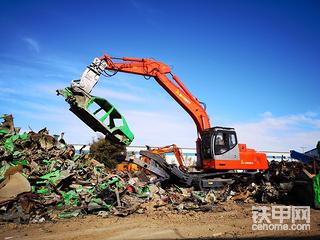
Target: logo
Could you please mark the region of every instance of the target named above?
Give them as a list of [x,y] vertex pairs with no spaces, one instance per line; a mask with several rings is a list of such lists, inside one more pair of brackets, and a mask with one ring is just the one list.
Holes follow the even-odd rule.
[[252,206],[252,218],[253,222],[252,226],[252,230],[272,230],[270,231],[279,230],[293,230],[291,231],[300,230],[298,231],[305,230],[310,230],[310,206],[283,206],[277,205],[272,207],[264,206]]
[[189,104],[191,104],[191,101],[184,96],[180,91],[178,88],[176,91],[176,94],[186,102]]

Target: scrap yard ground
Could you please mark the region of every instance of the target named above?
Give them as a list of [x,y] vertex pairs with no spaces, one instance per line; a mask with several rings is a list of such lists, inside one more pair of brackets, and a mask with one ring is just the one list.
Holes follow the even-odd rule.
[[186,238],[193,239],[204,239],[213,238],[222,239],[241,238],[250,239],[254,238],[265,239],[290,239],[294,238],[301,239],[320,239],[320,211],[311,209],[311,226],[309,231],[253,231],[251,228],[252,223],[251,204],[245,204],[238,205],[233,203],[227,204],[219,205],[216,212],[199,212],[173,213],[164,211],[160,209],[157,211],[151,211],[144,214],[134,214],[124,218],[112,216],[105,218],[90,215],[82,218],[74,218],[67,220],[59,220],[56,222],[47,222],[40,224],[20,224],[6,223],[1,225],[0,239],[79,239],[83,240],[90,239],[178,239]]

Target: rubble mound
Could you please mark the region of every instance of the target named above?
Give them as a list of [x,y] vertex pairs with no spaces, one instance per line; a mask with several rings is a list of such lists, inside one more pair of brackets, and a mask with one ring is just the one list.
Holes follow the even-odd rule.
[[142,170],[133,173],[112,170],[89,154],[77,154],[74,147],[65,143],[62,137],[58,135],[51,136],[46,128],[37,132],[19,133],[19,129],[14,128],[12,118],[7,117],[7,121],[0,126],[0,221],[5,221],[23,223],[35,223],[62,218],[67,218],[90,214],[96,214],[103,217],[111,215],[124,216],[134,213],[142,213],[156,210],[176,212],[193,211],[216,211],[220,206],[216,204],[227,201],[242,202],[277,202],[287,195],[286,188],[290,188],[291,181],[302,169],[298,162],[271,163],[267,179],[263,176],[251,178],[236,178],[234,183],[221,188],[202,191],[198,189],[182,187],[172,184],[163,188],[160,182],[155,183],[154,176],[150,176]]

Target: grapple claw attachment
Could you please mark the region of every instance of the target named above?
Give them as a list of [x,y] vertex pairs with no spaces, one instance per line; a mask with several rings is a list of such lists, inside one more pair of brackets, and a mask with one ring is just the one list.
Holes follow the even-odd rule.
[[86,93],[82,92],[75,91],[71,88],[67,87],[67,88],[61,90],[57,90],[58,95],[62,95],[69,104],[70,106],[70,111],[71,111],[92,129],[97,132],[104,134],[106,138],[113,142],[118,144],[129,145],[133,141],[134,137],[133,133],[131,132],[125,119],[120,113],[110,102],[105,99],[96,96],[92,96]]

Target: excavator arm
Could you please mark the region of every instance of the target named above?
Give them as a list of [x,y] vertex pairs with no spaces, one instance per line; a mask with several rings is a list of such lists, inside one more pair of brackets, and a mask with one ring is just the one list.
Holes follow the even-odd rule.
[[[96,59],[86,68],[79,81],[72,81],[71,87],[64,90],[58,90],[58,94],[63,95],[70,104],[70,94],[73,98],[80,98],[73,93],[81,93],[81,98],[85,99],[80,101],[86,103],[81,106],[72,106],[70,110],[74,112],[75,114],[95,131],[100,131],[111,139],[115,136],[115,132],[121,132],[117,138],[119,142],[123,142],[127,145],[131,143],[133,137],[123,117],[117,112],[116,116],[119,116],[123,119],[124,125],[121,129],[115,129],[114,123],[104,126],[102,122],[106,117],[100,118],[101,121],[96,122],[94,116],[91,116],[101,111],[101,108],[107,112],[114,107],[106,100],[103,100],[108,103],[101,104],[103,99],[100,99],[100,103],[96,101],[101,107],[91,114],[87,111],[89,107],[88,103],[95,102],[87,99],[91,98],[90,93],[98,81],[101,75],[108,76],[112,76],[119,72],[140,75],[147,77],[153,77],[161,87],[167,91],[175,100],[191,117],[195,123],[197,128],[198,138],[197,142],[200,142],[201,135],[204,130],[210,128],[210,122],[206,111],[198,100],[190,92],[184,85],[177,76],[173,75],[169,66],[163,63],[150,59],[129,58],[127,57],[120,58],[110,57],[108,54]],[[120,138],[120,135],[124,135],[125,141]],[[102,107],[110,105],[112,107]],[[115,115],[114,113],[109,116]]]
[[99,64],[105,67],[104,71],[108,70],[113,72],[111,75],[121,72],[140,75],[147,77],[153,77],[162,88],[166,90],[175,100],[190,115],[194,121],[197,127],[198,135],[202,133],[204,129],[210,128],[209,118],[205,110],[202,106],[200,102],[193,96],[179,79],[177,76],[173,75],[169,66],[163,63],[150,59],[128,58],[129,57],[117,58],[113,58],[107,55],[105,55],[99,58],[101,62]]

